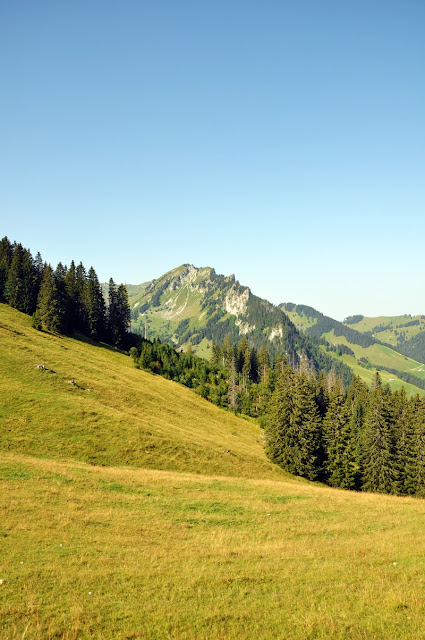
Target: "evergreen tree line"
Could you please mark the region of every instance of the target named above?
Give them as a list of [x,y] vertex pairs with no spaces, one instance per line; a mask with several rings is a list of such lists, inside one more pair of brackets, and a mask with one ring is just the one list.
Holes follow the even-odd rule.
[[138,344],[130,349],[130,354],[134,360],[136,367],[162,376],[167,379],[176,381],[194,390],[204,398],[219,406],[227,407],[228,386],[227,373],[223,367],[195,355],[189,349],[184,352],[166,343],[162,343],[158,338],[152,341],[137,336]]
[[0,242],[0,299],[22,312],[33,316],[33,326],[38,329],[44,328],[51,331],[67,334],[77,331],[97,341],[104,341],[116,346],[124,348],[128,345],[128,332],[130,321],[130,312],[126,287],[122,284],[117,286],[111,277],[109,282],[108,305],[106,305],[101,286],[93,266],[87,272],[82,263],[76,266],[73,260],[69,268],[59,263],[55,269],[49,264],[43,261],[39,251],[33,259],[30,250],[15,242],[11,243],[5,236]]
[[409,495],[425,496],[425,398],[417,395],[409,400],[404,389],[392,393],[388,385],[383,388],[378,372],[371,391],[356,375],[347,390],[336,377],[294,371],[286,365],[278,377],[263,417],[268,455],[272,460],[291,473],[313,480],[319,480],[331,486],[354,490]]
[[[193,354],[191,344],[185,352],[159,340],[150,341],[137,336],[138,344],[129,350],[137,367],[181,383],[193,389],[203,397],[216,405],[253,417],[261,416],[274,389],[277,376],[287,362],[285,356],[272,357],[264,344],[258,350],[249,344],[245,335],[234,345],[230,335],[226,335],[222,345],[213,342],[210,362]],[[314,362],[304,358],[303,367],[309,371],[314,369]]]
[[383,387],[378,372],[371,391],[356,375],[347,389],[335,371],[317,374],[313,363],[304,355],[298,368],[291,367],[284,355],[272,359],[265,345],[256,350],[244,336],[235,345],[228,334],[221,345],[213,342],[211,362],[192,354],[191,347],[184,353],[158,339],[151,342],[138,337],[138,346],[129,350],[137,367],[184,384],[215,404],[246,415],[260,417],[266,436],[266,452],[272,460],[290,473],[345,489],[425,497],[425,398],[417,395],[409,400],[404,388],[393,393],[388,385]]

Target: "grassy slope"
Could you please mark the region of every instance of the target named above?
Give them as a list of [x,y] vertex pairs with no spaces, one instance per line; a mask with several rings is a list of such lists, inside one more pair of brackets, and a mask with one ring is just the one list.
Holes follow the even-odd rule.
[[[405,335],[406,340],[409,340],[420,332],[425,330],[425,319],[421,316],[412,316],[403,315],[395,316],[365,317],[359,322],[348,326],[358,331],[363,332],[371,331],[378,326],[386,326],[391,325],[391,329],[372,334],[381,341],[392,345],[397,346],[397,335],[395,331],[399,332],[403,331]],[[418,320],[420,324],[407,327],[397,327],[397,325],[402,325],[412,320]]]
[[[372,381],[375,371],[365,369],[358,364],[357,360],[362,357],[367,358],[372,365],[384,366],[395,370],[408,372],[413,374],[420,378],[425,378],[425,371],[419,371],[425,367],[420,363],[414,360],[396,352],[390,348],[383,345],[375,344],[367,348],[349,343],[344,336],[335,336],[333,330],[323,335],[326,340],[332,344],[344,344],[351,348],[355,354],[355,359],[351,356],[344,356],[337,358],[342,360],[351,367],[356,375],[358,375],[368,383]],[[418,393],[424,395],[424,390],[403,381],[393,374],[381,370],[380,374],[384,382],[388,382],[393,389],[398,389],[404,386],[410,395]]]
[[[0,417],[3,429],[1,448],[34,455],[68,459],[73,458],[98,464],[143,466],[192,472],[250,476],[255,468],[260,475],[276,474],[274,467],[267,461],[259,443],[263,435],[258,427],[219,409],[182,386],[136,369],[130,358],[115,351],[67,338],[40,333],[31,328],[29,318],[4,305],[0,305],[0,337],[2,347],[0,361]],[[36,366],[41,363],[56,373],[41,372]],[[68,384],[74,378],[79,387]]]
[[[115,352],[33,331],[25,317],[6,307],[0,307],[1,374],[0,535],[0,638],[135,639],[275,639],[388,639],[418,638],[423,636],[425,555],[423,529],[425,502],[417,499],[350,493],[301,481],[271,467],[264,457],[259,428],[210,406],[183,387],[135,370],[129,358]],[[41,361],[57,373],[43,373],[35,368]],[[80,388],[67,384],[74,377]]]
[[299,313],[295,311],[289,311],[285,308],[283,308],[284,313],[285,312],[296,327],[299,330],[305,331],[312,326],[317,323],[317,318],[315,318],[308,316],[303,313]]
[[104,468],[32,458],[9,454],[1,462],[3,490],[0,495],[2,548],[0,600],[2,638],[43,638],[111,638],[188,639],[215,638],[232,639],[273,638],[298,639],[398,639],[423,637],[425,554],[423,530],[425,503],[419,500],[343,492],[301,482],[217,477],[143,469]]

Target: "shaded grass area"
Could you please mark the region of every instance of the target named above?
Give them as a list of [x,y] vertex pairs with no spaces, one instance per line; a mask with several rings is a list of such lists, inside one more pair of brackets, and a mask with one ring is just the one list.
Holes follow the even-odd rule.
[[2,638],[32,638],[150,638],[155,639],[250,638],[422,638],[425,577],[424,502],[415,499],[348,493],[298,481],[226,478],[163,471],[92,467],[79,463],[64,463],[8,454],[2,457],[0,502],[3,516],[0,527],[2,551],[0,569],[0,633]]

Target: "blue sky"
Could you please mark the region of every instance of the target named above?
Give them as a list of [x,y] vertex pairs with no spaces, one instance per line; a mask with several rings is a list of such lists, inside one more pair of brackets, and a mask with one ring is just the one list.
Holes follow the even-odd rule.
[[262,1],[117,1],[30,2],[18,0],[0,5],[0,234],[21,242],[53,264],[73,259],[95,267],[99,278],[134,283],[149,280],[182,263],[214,267],[218,273],[233,274],[256,294],[275,302],[287,301],[308,304],[338,319],[357,312],[365,315],[425,313],[425,38],[425,4],[421,1]]

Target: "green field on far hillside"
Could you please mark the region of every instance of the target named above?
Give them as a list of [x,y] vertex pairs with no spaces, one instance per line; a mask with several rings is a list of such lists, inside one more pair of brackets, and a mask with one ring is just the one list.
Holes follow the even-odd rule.
[[421,377],[420,373],[417,369],[425,368],[423,364],[403,355],[384,345],[378,344],[374,344],[366,348],[351,343],[343,336],[335,336],[333,331],[323,335],[324,339],[333,344],[344,344],[351,348],[355,354],[356,358],[365,357],[369,359],[372,364],[389,367],[401,371],[406,371],[411,372]]
[[[335,356],[349,366],[353,371],[353,373],[359,376],[370,385],[373,380],[376,370],[373,365],[381,366],[413,374],[419,378],[425,379],[425,366],[420,363],[394,351],[390,348],[379,344],[374,344],[367,348],[362,347],[348,342],[344,336],[334,336],[334,330],[322,336],[331,344],[342,344],[347,346],[355,353],[355,357],[349,355]],[[393,390],[397,390],[404,386],[409,395],[414,395],[418,393],[423,396],[425,391],[415,385],[402,380],[395,374],[383,370],[379,372],[384,384],[388,383]],[[372,367],[367,369],[358,362],[360,358],[366,358]]]
[[385,343],[395,346],[400,342],[400,338],[402,333],[405,340],[409,340],[420,332],[425,331],[425,317],[421,315],[416,316],[404,315],[392,316],[365,317],[357,323],[348,325],[353,329],[362,332],[371,332],[374,337]]

